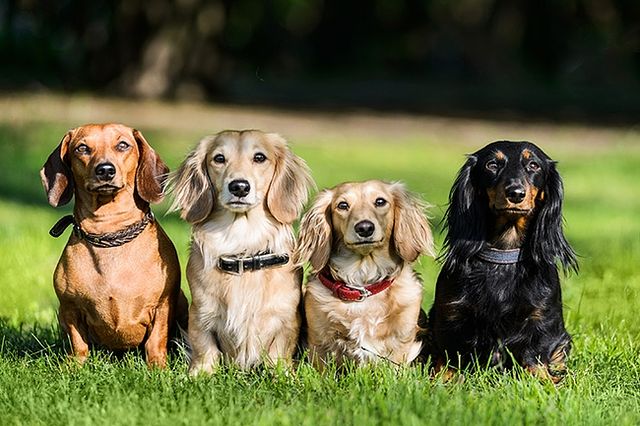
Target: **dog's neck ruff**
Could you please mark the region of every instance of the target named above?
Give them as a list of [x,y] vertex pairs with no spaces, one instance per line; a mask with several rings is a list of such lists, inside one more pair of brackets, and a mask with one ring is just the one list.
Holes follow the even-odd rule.
[[390,287],[393,283],[395,279],[387,279],[374,283],[366,285],[362,288],[352,287],[345,283],[334,279],[328,269],[325,269],[318,274],[318,277],[322,284],[330,290],[331,290],[334,295],[344,301],[362,301],[369,297],[379,293]]
[[502,250],[491,247],[486,247],[478,253],[477,257],[483,261],[495,264],[515,264],[519,262],[521,249],[516,249]]
[[121,246],[131,241],[141,234],[150,222],[155,221],[153,213],[149,210],[140,221],[134,223],[120,230],[101,234],[94,234],[85,232],[80,226],[72,214],[63,217],[50,229],[49,234],[56,238],[60,236],[65,231],[68,226],[73,225],[73,231],[76,236],[81,239],[96,247],[103,248],[109,248]]
[[219,256],[217,266],[222,271],[234,275],[241,275],[246,271],[257,271],[262,269],[275,267],[284,265],[289,262],[289,256],[287,253],[281,254],[275,254],[267,252],[267,253],[258,254],[253,256],[244,257],[230,256]]

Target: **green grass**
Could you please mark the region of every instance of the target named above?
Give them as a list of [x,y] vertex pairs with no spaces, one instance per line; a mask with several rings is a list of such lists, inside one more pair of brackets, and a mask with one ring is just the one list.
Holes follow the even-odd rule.
[[[0,424],[284,424],[514,424],[640,424],[640,268],[640,149],[638,136],[619,131],[619,140],[611,140],[605,148],[537,140],[558,161],[566,185],[565,211],[568,238],[581,256],[581,272],[564,280],[565,317],[574,341],[569,377],[559,389],[515,371],[502,374],[487,370],[466,374],[462,383],[442,383],[418,368],[395,369],[385,365],[351,371],[341,377],[329,372],[321,375],[304,363],[293,372],[274,370],[247,373],[228,368],[210,377],[188,378],[184,355],[175,354],[167,371],[147,371],[140,354],[130,353],[121,358],[96,352],[82,368],[65,359],[66,343],[56,324],[56,300],[50,277],[68,235],[56,240],[46,234],[51,225],[71,208],[55,210],[47,206],[37,172],[66,129],[64,123],[33,122],[26,124],[0,124],[0,354]],[[307,160],[320,188],[343,181],[376,178],[404,181],[433,205],[431,212],[439,244],[443,238],[437,226],[445,208],[449,188],[465,154],[488,142],[480,136],[456,141],[410,133],[388,140],[364,131],[360,139],[318,135],[297,140],[293,150]],[[196,141],[199,134],[145,129],[146,137],[173,169]],[[189,228],[174,215],[158,217],[178,248],[182,265],[186,265]],[[439,265],[426,257],[417,265],[425,280],[424,308],[430,305]],[[566,140],[571,131],[559,126],[554,130]],[[166,211],[166,203],[156,208],[156,213]]]

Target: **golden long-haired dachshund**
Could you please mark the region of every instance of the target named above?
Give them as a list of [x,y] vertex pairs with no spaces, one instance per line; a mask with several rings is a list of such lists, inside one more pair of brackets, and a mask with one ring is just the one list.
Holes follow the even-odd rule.
[[386,360],[396,364],[409,363],[419,355],[422,345],[418,321],[421,314],[422,282],[410,265],[422,254],[433,255],[433,239],[429,224],[424,212],[424,204],[411,194],[399,183],[387,183],[373,180],[360,183],[345,183],[319,193],[310,209],[302,218],[296,261],[301,262],[309,260],[313,270],[304,294],[304,305],[308,327],[308,343],[311,360],[320,369],[333,358],[339,366],[349,359],[358,364]]
[[296,348],[301,322],[300,308],[302,269],[289,260],[296,245],[291,225],[297,219],[313,185],[309,170],[303,160],[293,154],[280,135],[253,130],[241,131],[226,131],[202,139],[172,177],[175,209],[179,209],[183,218],[192,224],[192,240],[187,272],[192,298],[189,316],[189,339],[192,351],[190,373],[211,372],[222,357],[244,368],[281,361],[289,362]]
[[42,182],[52,207],[68,204],[75,194],[74,215],[63,217],[49,232],[54,236],[60,236],[67,226],[73,225],[73,230],[54,273],[54,287],[60,301],[59,322],[70,338],[74,355],[82,363],[88,357],[90,343],[117,351],[144,345],[147,364],[165,367],[168,339],[177,319],[186,326],[187,302],[180,288],[180,269],[175,248],[151,213],[149,203],[159,202],[163,197],[163,189],[168,169],[140,132],[120,124],[83,125],[69,131],[49,157],[41,171]]

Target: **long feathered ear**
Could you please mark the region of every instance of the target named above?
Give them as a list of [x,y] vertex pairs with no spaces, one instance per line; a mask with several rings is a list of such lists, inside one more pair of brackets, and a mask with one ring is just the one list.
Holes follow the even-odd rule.
[[196,148],[190,152],[186,158],[177,170],[171,174],[169,181],[169,188],[173,195],[174,200],[170,208],[171,211],[175,211],[180,210],[182,218],[188,222],[194,224],[201,222],[207,218],[214,208],[214,202],[215,198],[214,189],[207,171],[207,155],[210,145],[215,139],[215,137],[206,137],[200,141]]
[[329,260],[331,252],[332,236],[331,205],[334,195],[332,190],[324,190],[318,194],[312,206],[303,217],[300,225],[298,242],[296,252],[294,258],[296,264],[302,264],[309,260],[315,273],[324,268]]
[[46,162],[40,171],[41,181],[47,195],[49,204],[54,207],[61,206],[69,203],[73,196],[74,192],[74,183],[72,174],[67,156],[69,144],[72,138],[73,132],[71,129],[62,139],[60,143],[56,148],[49,156]]
[[275,144],[275,171],[267,195],[267,207],[276,220],[284,224],[290,224],[297,219],[307,201],[309,192],[315,185],[307,165],[301,158],[292,153],[288,147],[285,139],[276,134],[267,134],[267,137]]
[[554,264],[558,259],[566,272],[570,269],[578,271],[578,265],[575,252],[566,240],[563,231],[562,200],[563,202],[563,185],[562,180],[556,168],[555,162],[548,160],[549,168],[542,196],[538,202],[542,205],[535,218],[534,231],[531,235],[530,247],[533,259],[536,263]]
[[395,208],[394,213],[394,219],[393,238],[396,251],[401,258],[408,262],[414,262],[422,253],[434,257],[433,238],[429,223],[426,216],[426,204],[421,200],[412,194],[400,183],[394,183],[391,189],[394,199]]
[[156,152],[150,146],[140,131],[133,129],[132,133],[138,145],[139,153],[138,167],[136,173],[136,191],[141,198],[149,203],[159,203],[164,197],[164,188],[168,177],[169,169]]
[[444,241],[444,254],[440,256],[445,258],[444,268],[450,271],[464,263],[482,249],[486,235],[487,211],[481,200],[481,191],[473,183],[473,171],[477,161],[477,157],[470,155],[460,170],[450,192],[449,199],[449,205],[444,218],[447,229],[447,234]]

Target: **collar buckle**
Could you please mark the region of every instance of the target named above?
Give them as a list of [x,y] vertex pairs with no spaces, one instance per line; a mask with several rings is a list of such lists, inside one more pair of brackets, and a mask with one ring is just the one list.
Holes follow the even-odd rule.
[[365,288],[360,288],[348,287],[351,289],[356,291],[360,294],[359,298],[354,301],[360,302],[364,301],[364,300],[373,295],[373,293],[367,289]]
[[220,256],[218,260],[218,268],[224,272],[232,275],[239,276],[243,274],[244,270],[244,263],[241,259],[230,257],[224,256]]

